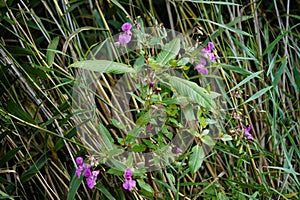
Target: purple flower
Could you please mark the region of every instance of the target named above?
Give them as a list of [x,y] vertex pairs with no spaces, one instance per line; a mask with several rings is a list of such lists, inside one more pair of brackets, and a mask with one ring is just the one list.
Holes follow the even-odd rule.
[[86,180],[87,185],[90,189],[94,189],[92,188],[94,187],[96,183],[96,179],[92,177],[88,177]]
[[137,23],[136,25],[137,29],[140,29],[141,27],[140,23]]
[[76,164],[80,166],[83,164],[83,158],[81,157],[77,157],[76,160]]
[[244,137],[246,137],[249,141],[249,139],[252,140],[254,139],[251,133],[248,133],[252,130],[252,126],[251,125],[247,127],[244,129]]
[[86,177],[88,177],[92,176],[92,172],[91,172],[90,168],[85,168],[84,171],[83,175]]
[[134,180],[132,180],[132,176],[133,174],[131,170],[132,169],[127,168],[124,173],[125,181],[123,184],[123,188],[127,190],[133,190],[134,187],[136,187],[136,181]]
[[128,179],[127,181],[127,178],[123,184],[123,188],[126,190],[130,190],[130,191],[134,189],[135,186],[136,188],[136,181],[131,179],[132,178]]
[[132,26],[129,22],[127,22],[123,24],[121,28],[123,30],[121,31],[127,32],[131,30]]
[[198,73],[202,73],[203,75],[207,75],[208,74],[208,70],[205,66],[206,64],[206,60],[204,58],[200,58],[200,64],[196,65],[194,69],[198,71]]
[[128,44],[131,40],[132,33],[129,31],[130,32],[126,32],[119,35],[119,40],[120,44],[124,45]]
[[131,170],[132,169],[127,168],[125,171],[124,176],[126,179],[131,178],[133,174]]
[[176,153],[182,153],[182,149],[178,147],[176,149]]
[[149,86],[151,88],[153,88],[154,84],[154,82],[150,81]]
[[204,56],[208,58],[212,61],[217,60],[215,59],[219,59],[219,57],[214,55],[214,53],[210,52],[213,50],[214,46],[215,45],[211,42],[209,42],[207,46],[207,47],[204,48],[200,50],[200,53],[204,55]]
[[76,173],[75,171],[77,177],[80,178],[82,170],[84,169],[82,168],[84,167],[80,166],[76,169]]
[[120,42],[118,41],[113,44],[117,47],[119,47],[120,46]]
[[97,171],[92,171],[88,177],[86,179],[87,184],[90,189],[94,189],[92,188],[95,186],[98,174],[99,174],[99,170],[95,170]]

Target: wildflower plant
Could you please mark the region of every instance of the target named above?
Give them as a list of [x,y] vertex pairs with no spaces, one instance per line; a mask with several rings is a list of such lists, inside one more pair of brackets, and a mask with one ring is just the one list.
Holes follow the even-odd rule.
[[[74,120],[79,124],[77,129],[81,136],[82,141],[89,153],[95,157],[99,162],[124,173],[123,189],[132,190],[136,185],[136,181],[132,179],[132,168],[139,177],[145,177],[143,173],[149,173],[171,164],[181,155],[185,153],[187,149],[192,149],[188,161],[190,171],[194,173],[200,168],[205,156],[215,144],[216,140],[227,136],[223,134],[222,119],[222,81],[219,75],[218,64],[219,58],[216,53],[212,41],[204,44],[193,41],[189,37],[177,32],[159,26],[153,27],[144,27],[140,19],[134,23],[127,22],[123,24],[121,33],[103,42],[91,52],[87,60],[74,63],[70,66],[78,68],[77,82],[73,88],[73,110],[75,114]],[[107,85],[103,76],[113,77],[117,80],[112,87]],[[109,119],[105,118],[96,110],[100,107],[108,113]],[[113,91],[111,98],[104,95],[104,89]],[[105,127],[101,121],[110,121],[111,127]],[[139,178],[138,185],[146,185]]]

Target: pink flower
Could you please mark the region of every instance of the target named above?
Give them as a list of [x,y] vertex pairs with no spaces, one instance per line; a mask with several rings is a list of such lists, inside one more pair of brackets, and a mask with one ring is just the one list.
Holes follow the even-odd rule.
[[176,149],[176,153],[182,153],[182,149],[178,147]]
[[123,30],[121,31],[127,32],[131,30],[132,26],[129,22],[127,22],[123,24],[121,28]]
[[249,140],[254,140],[254,139],[251,133],[249,132],[252,130],[252,126],[251,125],[247,127],[244,129],[244,138],[245,136],[248,140],[251,139]]
[[126,32],[119,35],[119,40],[120,44],[124,45],[128,44],[131,40],[132,33],[129,31],[130,32]]
[[119,47],[120,46],[120,42],[118,41],[113,44],[117,47]]

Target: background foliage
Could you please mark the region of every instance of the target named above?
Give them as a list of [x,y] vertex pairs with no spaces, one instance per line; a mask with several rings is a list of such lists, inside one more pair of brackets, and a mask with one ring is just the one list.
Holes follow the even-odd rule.
[[[0,139],[1,143],[0,160],[0,194],[2,199],[145,199],[153,190],[159,199],[299,199],[300,183],[299,179],[300,139],[300,118],[299,101],[300,79],[299,60],[300,56],[299,41],[299,1],[282,0],[266,1],[232,1],[172,0],[144,1],[140,0],[58,1],[19,1],[9,0],[0,2],[0,39],[0,84]],[[141,182],[139,188],[131,193],[123,190],[121,177],[110,174],[106,166],[101,166],[100,176],[96,189],[90,190],[74,177],[75,166],[74,157],[86,154],[76,132],[76,127],[71,118],[72,91],[75,75],[75,69],[67,67],[76,61],[84,59],[92,48],[106,38],[119,32],[121,24],[128,21],[128,15],[132,20],[138,16],[144,19],[146,26],[151,26],[157,23],[180,32],[189,34],[193,38],[202,41],[210,40],[214,42],[222,62],[223,73],[228,91],[226,100],[233,113],[228,113],[226,128],[234,140],[226,142],[219,141],[212,152],[206,157],[200,170],[193,174],[189,171],[188,166],[179,164],[152,173],[154,184],[153,189]],[[241,116],[244,124],[253,126],[254,143],[247,141],[238,134],[239,121],[233,117],[235,112]],[[107,113],[102,113],[104,118],[108,118]],[[109,83],[114,84],[112,76]],[[184,156],[189,157],[190,150]]]

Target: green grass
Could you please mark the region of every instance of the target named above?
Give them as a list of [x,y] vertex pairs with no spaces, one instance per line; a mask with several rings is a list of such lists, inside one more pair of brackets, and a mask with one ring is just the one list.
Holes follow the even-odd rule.
[[[270,2],[258,1],[224,1],[212,3],[198,0],[172,1],[132,1],[101,0],[96,3],[92,1],[50,1],[30,1],[30,3],[15,1],[0,2],[0,55],[0,144],[0,193],[1,199],[99,199],[145,199],[145,187],[129,192],[122,188],[122,175],[114,176],[106,165],[100,165],[100,175],[95,189],[90,190],[75,177],[75,158],[80,155],[86,155],[87,151],[77,132],[72,113],[72,90],[77,70],[69,66],[77,61],[86,59],[93,48],[110,36],[120,32],[120,26],[128,20],[127,13],[132,20],[139,16],[144,20],[145,26],[151,26],[162,23],[165,27],[189,34],[191,38],[204,42],[213,41],[221,58],[221,74],[226,86],[226,104],[228,109],[224,126],[227,134],[231,135],[233,140],[224,142],[220,140],[206,157],[200,169],[192,174],[187,163],[192,148],[185,153],[178,162],[159,171],[152,172],[153,183],[149,183],[147,178],[143,179],[148,186],[152,185],[158,199],[300,199],[300,175],[300,105],[299,101],[300,81],[299,17],[298,13],[299,1],[292,2],[298,5],[276,0]],[[107,96],[112,96],[110,88],[118,77],[114,75],[103,75],[101,83]],[[238,131],[242,124],[253,126],[254,142],[245,140]],[[104,125],[110,124],[108,111],[105,106],[98,112],[104,120]],[[241,120],[233,119],[233,113],[240,114]],[[237,93],[241,93],[241,98],[237,98]]]

